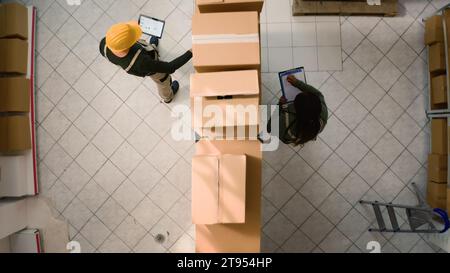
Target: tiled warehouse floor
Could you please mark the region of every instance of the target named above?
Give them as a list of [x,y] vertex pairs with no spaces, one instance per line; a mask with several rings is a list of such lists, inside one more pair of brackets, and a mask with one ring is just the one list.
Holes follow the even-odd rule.
[[[167,20],[167,28],[160,47],[163,58],[169,60],[191,47],[191,16],[193,12],[192,0],[82,0],[82,6],[69,6],[65,0],[34,0],[24,1],[38,7],[37,62],[37,103],[39,166],[42,195],[50,198],[61,216],[69,221],[72,239],[81,242],[83,252],[190,252],[194,251],[194,229],[190,222],[190,160],[194,148],[192,142],[174,142],[170,136],[171,106],[188,103],[190,64],[174,74],[181,82],[181,91],[173,105],[160,104],[152,81],[130,77],[103,59],[98,53],[98,42],[112,23],[135,18],[141,13]],[[362,17],[307,17],[292,18],[289,0],[266,0],[265,13],[261,16],[264,96],[265,103],[276,102],[280,88],[275,71],[311,61],[297,38],[306,34],[314,40],[320,35],[319,21],[340,22],[342,50],[332,51],[344,60],[343,71],[320,72],[320,52],[308,72],[308,81],[324,93],[332,115],[325,131],[317,141],[299,150],[283,145],[278,151],[264,154],[263,229],[263,250],[267,252],[366,252],[367,243],[373,240],[380,241],[385,252],[433,252],[437,251],[418,235],[383,236],[370,234],[366,231],[374,219],[368,210],[356,204],[361,199],[393,201],[406,204],[415,202],[410,182],[417,182],[423,191],[425,186],[429,133],[425,112],[427,84],[427,56],[423,41],[424,27],[421,19],[450,1],[401,0],[401,16],[394,18]],[[156,243],[153,237],[158,234],[170,234],[162,245]]]

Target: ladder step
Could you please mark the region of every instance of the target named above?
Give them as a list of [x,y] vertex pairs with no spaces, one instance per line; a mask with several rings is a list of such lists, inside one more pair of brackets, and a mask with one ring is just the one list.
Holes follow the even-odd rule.
[[380,206],[377,204],[373,204],[373,207],[378,224],[381,231],[386,230],[386,226],[381,212]]
[[396,231],[400,230],[400,229],[397,218],[396,216],[394,207],[390,206],[387,206],[387,208],[389,216],[392,226],[393,230]]

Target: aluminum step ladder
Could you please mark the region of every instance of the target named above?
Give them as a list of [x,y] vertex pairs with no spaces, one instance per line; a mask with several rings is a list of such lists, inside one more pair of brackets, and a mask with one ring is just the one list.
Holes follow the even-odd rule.
[[[415,183],[412,183],[419,201],[419,205],[415,207],[411,206],[398,205],[390,203],[372,202],[360,200],[360,204],[365,205],[369,205],[373,207],[376,219],[379,227],[375,229],[369,229],[369,232],[394,233],[421,233],[425,234],[446,233],[450,228],[450,221],[447,213],[440,209],[434,209],[427,205],[424,198],[421,195]],[[410,229],[401,229],[396,212],[397,209],[405,209]],[[445,226],[443,230],[437,229],[432,220],[438,216],[443,222]],[[387,210],[390,223],[389,228],[383,217],[382,209],[384,206]]]

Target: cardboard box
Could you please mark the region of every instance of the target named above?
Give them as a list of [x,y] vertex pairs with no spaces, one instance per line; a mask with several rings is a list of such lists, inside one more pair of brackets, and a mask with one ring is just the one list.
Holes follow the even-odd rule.
[[8,3],[6,4],[0,4],[0,38],[17,38],[25,40],[29,39],[28,38],[28,9],[24,6],[20,4],[14,3]]
[[427,201],[429,205],[433,208],[438,208],[446,210],[447,208],[447,184],[443,184],[435,183],[430,181],[428,182],[427,193]]
[[247,70],[245,71],[219,72],[213,73],[199,73],[191,75],[190,93],[192,106],[192,118],[194,130],[202,137],[208,137],[211,139],[257,139],[259,131],[259,126],[260,114],[259,110],[260,100],[260,87],[258,74],[258,70]]
[[215,156],[197,156],[193,158],[192,167],[192,216],[194,224],[212,225],[217,224],[240,224],[245,223],[246,171],[246,155],[223,155],[219,157]]
[[22,230],[26,227],[28,222],[27,219],[28,215],[27,214],[27,200],[22,200],[4,199],[0,204],[0,218],[1,222],[0,229],[0,238],[6,238],[11,235],[18,231]]
[[441,43],[436,43],[432,45],[431,45],[429,49],[429,64],[430,72],[433,76],[445,73],[446,69],[445,44]]
[[443,183],[447,184],[448,178],[448,156],[446,155],[437,155],[433,154],[429,156],[428,168],[429,176],[429,180],[435,183]]
[[446,75],[441,75],[432,78],[431,87],[431,94],[432,104],[439,107],[446,108],[448,102],[447,87],[447,79]]
[[28,67],[28,42],[18,39],[0,39],[0,73],[13,73],[17,74],[26,75]]
[[30,80],[24,78],[16,77],[14,78],[0,78],[0,112],[29,112],[30,106]]
[[197,72],[214,72],[238,70],[260,70],[261,61],[258,12],[230,12],[228,13],[196,13],[193,17],[192,28],[193,50],[193,64]]
[[261,184],[262,174],[262,144],[258,141],[213,141],[201,140],[196,145],[196,156],[219,156],[229,154],[245,154],[247,162],[246,187],[246,203],[245,224],[196,225],[196,251],[199,253],[257,253],[261,251],[261,192],[262,188]]
[[13,154],[23,152],[31,149],[30,121],[28,115],[20,115],[16,116],[4,116],[0,117],[0,153],[7,154]]
[[200,12],[202,13],[225,12],[253,11],[261,13],[264,4],[264,0],[196,0],[196,3]]
[[432,154],[441,155],[447,155],[448,153],[448,134],[447,119],[441,119],[435,118],[437,119],[432,119]]
[[430,45],[440,42],[443,43],[444,41],[443,16],[439,15],[435,15],[426,20],[425,27],[425,44]]

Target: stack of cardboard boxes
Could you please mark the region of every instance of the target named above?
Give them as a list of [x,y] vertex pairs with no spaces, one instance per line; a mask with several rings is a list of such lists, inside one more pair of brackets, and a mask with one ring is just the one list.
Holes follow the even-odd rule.
[[429,66],[431,90],[431,100],[430,102],[432,110],[443,109],[448,109],[448,97],[447,86],[448,82],[446,72],[446,53],[444,37],[444,22],[450,19],[450,14],[446,11],[443,16],[439,15],[436,15],[428,19],[426,22],[425,43],[429,46]]
[[196,73],[191,76],[191,98],[193,127],[199,139],[192,165],[192,214],[193,222],[196,226],[196,252],[259,252],[261,236],[261,173],[262,151],[258,136],[259,127],[260,83],[260,70],[261,66],[259,17],[263,4],[263,0],[196,0],[197,9],[193,17],[192,31],[194,63]]
[[[14,156],[25,152],[31,150],[31,143],[30,120],[29,116],[30,108],[30,81],[26,77],[28,70],[28,9],[20,4],[11,3],[7,4],[0,4],[0,156],[5,157]],[[7,178],[11,168],[3,170],[0,180],[0,191],[1,194],[5,183],[3,180]],[[26,172],[22,168],[21,173]],[[7,165],[2,164],[2,168]]]
[[[449,80],[447,68],[447,64],[450,63],[450,56],[447,56],[449,50],[446,46],[445,36],[450,37],[450,10],[446,9],[442,15],[435,15],[426,20],[425,40],[425,44],[429,46],[429,62],[430,84],[430,110],[440,110],[444,113],[449,111],[448,96],[448,88]],[[448,148],[449,142],[448,133],[450,129],[448,126],[448,119],[444,118],[433,118],[431,123],[432,125],[432,152],[429,157],[428,168],[428,190],[427,197],[429,205],[435,208],[441,208],[450,211],[450,192],[448,174]],[[447,29],[447,35],[443,32]]]
[[448,175],[448,124],[447,119],[432,119],[432,153],[429,157],[428,168],[428,191],[427,198],[428,204],[434,208],[440,208],[446,210],[447,208],[447,197]]

